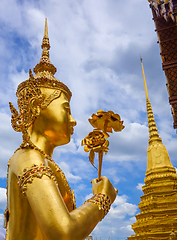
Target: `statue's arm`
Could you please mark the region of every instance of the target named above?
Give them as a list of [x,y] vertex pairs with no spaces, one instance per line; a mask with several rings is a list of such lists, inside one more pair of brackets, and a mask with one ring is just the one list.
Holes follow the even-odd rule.
[[97,205],[89,202],[83,205],[70,213],[69,212],[63,200],[59,190],[54,181],[46,176],[43,176],[41,179],[35,178],[32,183],[27,185],[26,195],[42,232],[46,235],[47,239],[52,240],[58,239],[71,240],[69,239],[77,240],[81,240],[86,238],[86,237],[93,229],[101,219],[103,210],[99,210]]
[[[40,228],[42,232],[48,240],[81,240],[85,239],[88,235],[94,228],[102,218],[104,214],[103,209],[99,210],[98,205],[90,202],[85,203],[80,207],[76,209],[71,212],[69,212],[64,202],[59,189],[57,185],[57,181],[55,181],[55,176],[51,174],[53,173],[36,151],[24,152],[25,153],[20,153],[15,157],[11,163],[11,168],[16,169],[15,174],[20,177],[19,180],[19,185],[26,196]],[[112,203],[116,196],[116,192],[114,188],[107,178],[103,177],[101,181],[97,183],[96,179],[92,180],[93,190],[93,194],[102,193],[109,197]],[[39,177],[38,175],[40,171],[41,175]],[[34,164],[34,160],[35,158],[35,167]],[[24,168],[26,170],[24,173]],[[29,180],[27,183],[27,178]]]

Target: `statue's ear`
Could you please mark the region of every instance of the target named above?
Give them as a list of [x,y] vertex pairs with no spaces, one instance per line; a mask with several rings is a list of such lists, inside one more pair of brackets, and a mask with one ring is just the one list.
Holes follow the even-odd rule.
[[30,108],[32,112],[35,116],[39,116],[40,114],[40,110],[41,112],[40,108],[38,99],[37,101],[36,98],[32,97],[34,98],[31,98],[30,103]]

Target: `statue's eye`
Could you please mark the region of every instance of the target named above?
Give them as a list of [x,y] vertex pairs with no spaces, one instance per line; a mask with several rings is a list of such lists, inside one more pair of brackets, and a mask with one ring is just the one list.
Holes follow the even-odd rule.
[[66,106],[65,108],[68,113],[71,114],[70,107],[68,107]]

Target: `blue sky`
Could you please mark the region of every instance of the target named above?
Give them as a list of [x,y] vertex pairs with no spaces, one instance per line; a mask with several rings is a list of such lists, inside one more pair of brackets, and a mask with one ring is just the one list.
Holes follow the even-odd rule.
[[28,71],[38,63],[41,55],[41,43],[44,31],[45,16],[48,18],[49,35],[51,47],[50,54],[51,62],[56,66],[58,70],[55,76],[69,87],[73,94],[71,101],[72,114],[77,122],[74,134],[70,143],[55,150],[53,158],[59,165],[65,173],[73,190],[75,190],[77,207],[81,205],[92,193],[90,181],[97,177],[97,173],[88,160],[88,155],[81,146],[81,140],[93,129],[88,121],[89,117],[100,109],[107,111],[111,110],[119,114],[124,121],[125,129],[119,133],[113,133],[109,139],[110,145],[108,154],[104,157],[102,174],[108,177],[119,192],[115,202],[106,218],[98,224],[92,236],[106,240],[110,237],[114,240],[123,240],[132,234],[131,225],[135,220],[135,216],[138,212],[138,204],[143,193],[141,189],[145,176],[148,139],[148,132],[144,88],[140,60],[140,54],[143,59],[148,90],[160,136],[169,153],[173,166],[177,165],[176,154],[176,133],[172,126],[172,119],[166,87],[166,79],[161,66],[160,50],[157,42],[157,38],[150,8],[147,0],[128,0],[124,1],[108,0],[42,0],[35,1],[5,0],[0,0],[0,81],[1,85],[0,92],[0,165],[0,226],[3,226],[3,213],[6,203],[5,193],[7,161],[21,142],[21,134],[16,132],[11,128],[8,102],[10,101],[16,106],[16,89],[19,83],[28,78]]

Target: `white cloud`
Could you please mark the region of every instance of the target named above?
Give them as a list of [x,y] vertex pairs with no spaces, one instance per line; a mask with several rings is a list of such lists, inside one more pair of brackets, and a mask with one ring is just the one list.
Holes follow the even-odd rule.
[[122,237],[126,235],[129,236],[133,233],[133,229],[132,231],[131,226],[135,221],[135,217],[131,217],[134,216],[136,212],[138,207],[135,205],[127,202],[128,198],[126,195],[119,196],[119,194],[116,198],[115,202],[113,203],[109,213],[108,214],[98,225],[94,231],[93,230],[93,235],[94,237],[99,236],[105,238],[103,239],[107,239],[113,235],[114,236],[118,237]]
[[128,199],[126,195],[122,195],[122,196],[117,195],[115,202],[112,205],[112,207],[109,214],[109,218],[113,218],[124,219],[126,215],[132,216],[136,213],[137,209],[137,206],[133,204],[127,202]]
[[[5,239],[6,231],[5,229],[0,227],[0,240],[4,240]],[[0,218],[1,220],[1,216]]]
[[54,152],[54,158],[58,157],[59,158],[62,153],[68,153],[66,152],[75,153],[76,151],[76,145],[73,139],[74,138],[72,138],[69,144],[57,147]]
[[0,159],[1,166],[0,170],[0,174],[1,178],[2,178],[6,177],[7,173],[6,174],[7,168],[7,164],[10,158],[15,150],[19,145],[21,141],[21,138],[19,134],[15,133],[11,126],[10,117],[9,115],[2,111],[2,113],[0,110],[0,120],[1,118],[0,130],[1,134],[0,135],[0,142],[1,142],[0,146],[0,150],[1,154]]
[[109,152],[106,156],[105,159],[109,161],[129,161],[131,160],[135,161],[139,160],[143,158],[147,150],[148,128],[144,125],[142,125],[138,123],[127,123],[127,125],[125,120],[125,128],[122,132],[114,133],[111,135],[110,140]]
[[[2,234],[3,232],[1,228],[2,227],[4,226],[4,215],[2,214],[0,214],[0,225],[1,233],[0,234]],[[2,235],[0,235],[0,236],[1,236]]]
[[23,68],[21,72],[16,72],[16,71],[10,74],[9,73],[9,78],[10,78],[14,85],[14,90],[16,91],[18,85],[23,81],[29,78],[29,73],[24,71],[24,70]]
[[70,171],[70,169],[69,164],[68,166],[65,162],[61,162],[60,164],[61,168],[65,174],[68,180],[72,181],[77,182],[82,179],[80,178],[82,177],[78,176],[73,175]]
[[91,193],[85,197],[85,201],[86,201],[92,197],[94,195]]
[[3,211],[6,207],[6,203],[7,199],[6,194],[6,189],[5,188],[1,188],[0,186],[0,209],[3,209]]
[[122,227],[121,226],[121,230],[127,232],[129,231],[131,235],[132,234],[135,232],[132,230],[132,228],[130,224]]
[[137,184],[136,189],[141,190],[142,192],[142,187],[146,184],[142,183],[138,183],[138,186]]

